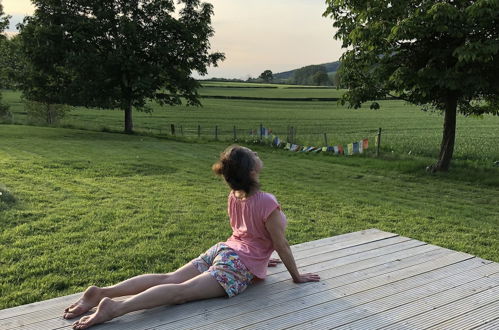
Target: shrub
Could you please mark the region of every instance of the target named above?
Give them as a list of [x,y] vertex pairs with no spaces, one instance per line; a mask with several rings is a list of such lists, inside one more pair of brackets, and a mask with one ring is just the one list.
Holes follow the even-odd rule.
[[71,108],[69,106],[61,104],[55,104],[45,103],[33,101],[25,101],[25,107],[29,121],[33,123],[42,123],[50,125],[54,124],[58,122],[69,112]]
[[2,186],[0,186],[0,211],[9,209],[11,207],[18,201],[16,199],[8,189]]
[[9,106],[3,103],[2,104],[2,99],[0,94],[0,122],[5,122],[10,123],[12,119],[12,114],[9,110]]

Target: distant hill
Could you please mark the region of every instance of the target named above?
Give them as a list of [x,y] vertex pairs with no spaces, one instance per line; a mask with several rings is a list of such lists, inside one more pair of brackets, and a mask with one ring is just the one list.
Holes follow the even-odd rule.
[[[279,73],[275,73],[273,74],[274,80],[286,80],[292,78],[296,70],[300,69],[298,68],[296,69]],[[326,67],[326,71],[329,75],[337,71],[340,65],[340,61],[337,61],[333,62],[321,64]]]

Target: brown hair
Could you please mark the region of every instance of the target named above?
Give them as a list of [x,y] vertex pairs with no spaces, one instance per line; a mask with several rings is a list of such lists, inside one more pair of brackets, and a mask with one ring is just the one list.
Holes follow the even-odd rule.
[[256,163],[249,150],[237,145],[229,146],[224,152],[221,153],[219,161],[212,165],[212,169],[215,174],[223,176],[225,180],[232,190],[241,190],[248,194],[253,190],[259,188],[259,183],[251,176],[250,172],[255,169]]

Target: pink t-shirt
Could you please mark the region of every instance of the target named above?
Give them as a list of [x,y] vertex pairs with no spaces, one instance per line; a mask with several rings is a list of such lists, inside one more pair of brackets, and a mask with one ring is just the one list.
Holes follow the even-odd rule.
[[[228,212],[233,233],[231,237],[225,243],[236,252],[248,270],[257,277],[262,279],[266,277],[268,263],[270,256],[274,250],[273,244],[270,235],[265,226],[265,222],[269,216],[276,208],[280,210],[280,206],[275,197],[271,194],[260,191],[244,200],[239,199],[231,192],[228,198]],[[286,226],[286,216],[280,211],[283,226]]]

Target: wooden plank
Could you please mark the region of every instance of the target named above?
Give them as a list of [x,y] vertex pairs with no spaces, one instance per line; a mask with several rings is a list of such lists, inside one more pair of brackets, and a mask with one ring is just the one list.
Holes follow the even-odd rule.
[[[293,252],[296,261],[304,258],[308,258],[319,254],[323,254],[339,250],[351,248],[358,245],[361,245],[394,237],[396,237],[399,235],[383,232],[375,232],[371,233],[368,233],[361,236],[357,236],[350,239],[337,242],[331,242],[330,244],[307,248],[298,249],[294,249]],[[274,252],[273,256],[278,257],[277,253]]]
[[[340,235],[303,243],[291,246],[292,250],[299,254],[301,250],[307,250],[319,248],[329,245],[341,244],[348,241],[347,246],[359,245],[385,238],[398,236],[398,235],[381,231],[377,229],[369,229],[367,230]],[[10,317],[26,313],[30,313],[46,309],[46,305],[53,306],[57,305],[59,309],[63,309],[79,298],[84,293],[80,292],[68,296],[60,297],[44,301],[24,305],[2,310],[0,310],[0,320]],[[346,247],[339,246],[339,249]]]
[[[434,325],[428,329],[436,330],[441,329],[472,329],[488,323],[496,319],[499,315],[499,300],[489,305],[474,309],[444,322]],[[469,306],[472,308],[475,306]],[[497,328],[499,329],[499,325]]]
[[26,313],[30,313],[36,311],[47,309],[47,305],[55,305],[66,306],[72,303],[80,297],[82,293],[76,293],[74,294],[55,298],[48,300],[37,302],[32,303],[10,308],[6,309],[0,310],[0,321],[4,319]]
[[[437,247],[427,245],[421,242],[413,240],[404,240],[400,238],[393,238],[397,242],[403,241],[401,243],[393,244],[373,250],[368,251],[354,255],[352,260],[349,261],[348,257],[340,258],[336,264],[331,265],[331,267],[347,264],[350,262],[358,262],[363,260],[363,258],[370,258],[372,262],[386,262],[383,251],[393,254],[393,258],[397,258],[397,250],[401,251],[409,249],[414,249],[413,253],[417,253],[419,251],[429,251]],[[67,321],[59,318],[52,318],[33,325],[34,330],[37,326],[45,328],[55,328],[65,326],[67,326]],[[239,301],[243,301],[246,299],[251,299],[250,292],[245,292],[244,295],[238,296],[226,301],[230,304],[236,303]],[[183,315],[187,314],[189,316],[194,312],[199,313],[199,306],[190,308],[184,305],[181,310]],[[253,289],[261,288],[259,289],[260,293],[255,295],[254,299],[260,299],[262,294],[268,294],[269,290],[267,288],[255,285]],[[289,274],[286,274],[283,280],[290,282]],[[267,286],[270,282],[267,280],[263,282],[263,286]],[[210,306],[211,302],[207,300],[207,305]],[[376,242],[376,246],[378,246],[382,243]],[[372,255],[377,255],[377,257],[373,259]],[[391,242],[383,242],[385,245]],[[177,308],[176,314],[180,312]],[[416,250],[419,246],[421,250]],[[120,326],[125,326],[121,323],[120,321]],[[164,309],[161,313],[165,313]],[[127,318],[131,316],[123,316]],[[148,317],[148,319],[152,319],[152,317]],[[271,283],[278,283],[275,281]],[[294,285],[291,282],[290,285]]]
[[[383,232],[377,229],[373,228],[369,229],[350,233],[343,234],[316,240],[312,241],[309,241],[297,244],[292,245],[293,252],[296,250],[303,250],[319,246],[323,246],[347,240],[351,240],[353,238],[357,238],[374,233],[378,233]],[[395,235],[395,234],[384,232],[385,233]]]
[[[446,262],[443,258],[440,262],[443,267],[438,271],[427,273],[428,269],[434,269],[434,265],[430,262],[412,267],[414,269],[402,269],[384,275],[337,287],[332,290],[315,295],[319,299],[311,300],[309,304],[301,300],[295,301],[289,301],[293,303],[269,308],[265,306],[265,310],[258,311],[258,316],[251,320],[244,314],[235,323],[234,318],[225,320],[225,324],[250,327],[248,328],[284,329],[300,323],[296,328],[302,327],[304,323],[311,321],[317,318],[331,315],[345,309],[389,296],[407,290],[412,287],[416,287],[433,282],[447,275],[449,270],[457,271],[458,267],[454,266],[448,268],[443,266],[451,265],[456,260],[448,259]],[[486,266],[475,260],[468,260],[468,262],[461,262],[459,266],[464,271],[470,267],[478,267],[477,270]],[[225,329],[221,324],[214,324],[207,327],[213,329]],[[480,271],[480,274],[489,272],[485,269]]]
[[[425,329],[432,326],[458,317],[463,314],[479,308],[486,307],[490,317],[492,313],[491,306],[492,304],[499,301],[499,287],[492,287],[493,284],[490,284],[489,289],[462,299],[454,301],[443,306],[435,307],[431,310],[425,312],[392,325],[388,329],[400,329],[409,327]],[[499,281],[496,281],[495,285],[499,285]],[[497,314],[493,314],[494,318]]]
[[[391,303],[392,308],[388,309],[378,306],[362,306],[362,308],[353,312],[357,315],[348,320],[358,319],[345,325],[345,320],[341,320],[342,326],[337,329],[343,329],[368,327],[373,329],[377,328],[390,329],[392,325],[424,312],[450,303],[462,299],[472,296],[479,300],[483,299],[484,295],[477,294],[484,291],[485,298],[489,299],[497,297],[498,283],[492,279],[488,278],[480,278],[480,279],[450,288],[444,286],[436,288],[430,292],[421,292],[420,296],[413,299],[407,296],[409,292],[404,292],[404,296],[398,297],[398,301],[379,301],[379,304],[384,304]],[[318,328],[331,328],[330,323],[329,326],[323,326]],[[491,289],[491,285],[496,285],[496,287]]]
[[[300,271],[305,273],[312,272],[318,272],[345,264],[391,254],[403,250],[425,245],[425,243],[413,240],[408,240],[399,237],[395,237],[381,241],[379,241],[352,248],[352,254],[347,254],[348,251],[335,251],[330,260],[325,256],[314,257],[309,260],[305,260],[298,265]],[[289,274],[285,268],[281,268],[278,272],[270,274],[265,280],[266,284],[278,282],[289,279]],[[343,256],[337,257],[341,252]],[[391,242],[395,242],[395,244],[391,244]]]
[[[342,322],[351,315],[344,327],[371,328],[381,314],[383,319],[393,310],[400,310],[407,317],[381,324],[408,328],[402,321],[411,321],[415,327],[420,313],[433,315],[431,309],[417,311],[421,304],[418,300],[427,304],[428,298],[437,310],[444,309],[443,315],[454,313],[454,320],[436,315],[429,322],[426,317],[420,325],[436,326],[445,324],[470,327],[477,326],[486,329],[487,323],[497,328],[498,321],[487,314],[491,308],[496,314],[498,301],[483,292],[499,289],[495,281],[486,288],[486,280],[494,281],[493,275],[488,279],[479,277],[480,272],[489,273],[499,265],[469,255],[430,245],[418,241],[373,229],[299,244],[292,247],[301,271],[306,272],[319,272],[322,282],[297,285],[291,282],[284,265],[269,269],[268,279],[249,288],[244,294],[230,299],[218,298],[175,306],[167,306],[132,313],[93,328],[97,330],[175,329],[200,328],[221,329],[245,326],[252,329],[279,329],[291,326],[297,328],[331,328],[330,320],[341,316]],[[0,311],[0,329],[19,330],[60,329],[67,328],[73,321],[64,320],[59,316],[64,308],[78,298],[80,294],[57,298],[51,301],[41,302]],[[476,310],[470,310],[468,298],[473,303],[482,302]],[[458,304],[448,313],[444,312],[447,305]],[[387,304],[390,308],[376,311],[375,307]],[[7,314],[18,308],[25,311],[20,314]],[[361,323],[372,317],[376,318],[374,323]],[[474,291],[465,285],[475,283]],[[465,290],[468,294],[456,291],[457,287]],[[412,305],[412,313],[405,308]],[[447,295],[445,299],[440,295]]]
[[[398,270],[374,279],[368,277],[363,280],[352,283],[348,285],[342,285],[335,280],[327,281],[322,285],[322,290],[317,292],[308,292],[304,295],[297,294],[296,292],[285,292],[284,295],[270,295],[262,302],[253,306],[245,304],[237,309],[228,310],[226,309],[218,311],[220,317],[220,321],[200,328],[217,329],[224,329],[228,326],[241,327],[249,325],[256,322],[293,312],[294,315],[301,310],[310,306],[329,301],[332,297],[339,298],[349,294],[349,290],[363,291],[367,289],[394,281],[399,281],[397,274],[402,272],[402,270]],[[278,328],[284,324],[281,319],[277,323],[261,325],[261,328],[268,328],[273,329]],[[184,320],[180,323],[172,323],[170,328],[177,327],[189,327],[188,320]],[[447,260],[448,263],[454,262],[462,260],[462,256],[457,256],[452,260]],[[425,272],[424,268],[419,265],[421,270],[412,272],[418,273]],[[306,315],[302,315],[295,320],[299,320]],[[210,316],[210,322],[214,320],[213,316]],[[198,323],[194,321],[190,325]],[[408,272],[406,276],[411,276]]]
[[[356,241],[363,242],[361,246],[346,250],[337,251],[334,253],[330,253],[331,258],[335,257],[342,258],[351,253],[360,253],[365,250],[371,250],[404,242],[411,241],[407,238],[393,237],[393,238],[385,240],[370,242],[372,243],[366,243],[363,241]],[[64,304],[52,304],[45,309],[41,310],[38,316],[33,315],[27,316],[31,323],[37,322],[44,318],[46,314],[57,315],[68,305],[74,301],[64,301]],[[274,279],[273,283],[285,280],[289,280],[289,275],[284,267],[275,267],[280,268],[279,273],[282,273],[280,277]],[[307,264],[313,264],[317,262],[317,258],[311,257],[304,262]],[[421,242],[417,243],[413,243],[419,241],[415,241],[409,245],[425,244]],[[269,284],[270,281],[266,280],[264,284]],[[371,235],[371,234],[362,235],[365,237]],[[19,317],[25,313],[16,315]],[[375,239],[380,238],[377,235]],[[324,258],[322,255],[320,258]],[[30,311],[29,313],[34,313]]]
[[479,326],[478,326],[472,329],[474,330],[495,330],[499,329],[499,317],[496,317],[495,319],[489,322]]
[[[195,317],[201,315],[203,319],[203,323],[207,323],[220,309],[232,306],[237,310],[246,310],[247,306],[241,306],[251,299],[247,297],[248,292],[246,292],[240,296],[223,301],[222,303],[229,302],[241,297],[240,304],[213,307],[213,305],[206,309],[198,308],[196,313],[187,314],[183,314],[184,310],[179,313],[175,311],[164,310],[159,317],[163,324],[160,328],[172,329],[185,328],[189,328],[189,326],[180,328],[178,324],[173,324],[174,321],[186,319],[193,316]],[[311,283],[296,285],[298,284],[288,283],[287,288],[292,287],[292,290],[300,290],[312,292],[316,287],[316,291],[323,291],[323,282]],[[354,273],[345,274],[335,278],[332,283],[348,283],[360,280],[362,272],[362,270]],[[256,299],[256,303],[259,307],[277,294],[272,288],[263,287],[268,290],[260,292]],[[387,272],[390,269],[386,267],[370,267],[367,271]],[[416,258],[424,261],[424,255],[433,252],[438,252],[434,250],[420,255],[409,258],[413,263]],[[141,325],[140,320],[131,321],[131,326],[125,329],[134,329]],[[390,264],[394,267],[398,264],[404,264],[400,261],[394,261]],[[294,291],[290,293],[293,300],[299,291]],[[341,267],[336,269],[339,273],[345,267]],[[262,302],[262,296],[266,297]],[[280,284],[285,284],[281,282]],[[147,329],[150,325],[149,323]]]

